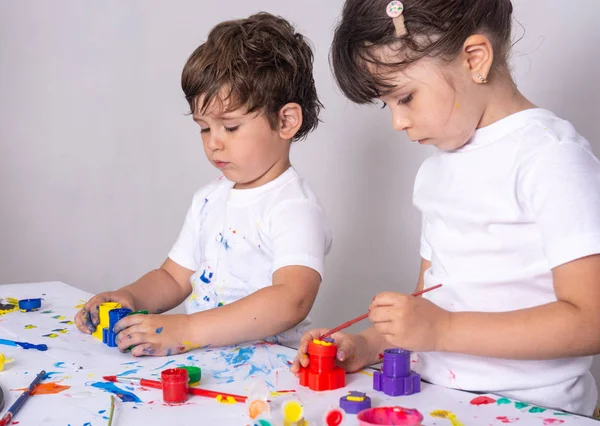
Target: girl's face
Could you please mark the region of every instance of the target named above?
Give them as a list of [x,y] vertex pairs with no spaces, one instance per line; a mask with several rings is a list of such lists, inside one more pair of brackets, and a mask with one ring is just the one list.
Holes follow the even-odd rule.
[[445,62],[441,65],[439,61],[425,58],[413,64],[403,71],[389,74],[390,81],[394,86],[393,91],[380,98],[390,108],[394,128],[399,131],[405,131],[410,140],[421,144],[434,146],[445,151],[458,149],[467,143],[476,129],[480,126],[485,107],[479,85],[474,83],[470,74],[461,61]]

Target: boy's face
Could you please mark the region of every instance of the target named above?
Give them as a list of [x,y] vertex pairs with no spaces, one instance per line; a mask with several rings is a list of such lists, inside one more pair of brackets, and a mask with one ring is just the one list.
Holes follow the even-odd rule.
[[458,149],[467,143],[480,123],[486,106],[476,91],[476,85],[469,80],[468,73],[462,72],[459,65],[445,63],[444,72],[430,59],[422,59],[401,72],[397,72],[391,75],[391,81],[395,87],[393,92],[381,97],[390,109],[394,128],[399,131],[405,131],[410,140],[425,145],[433,146],[445,151]]
[[228,112],[226,105],[218,106],[208,108],[203,114],[197,110],[193,117],[195,122],[199,124],[204,148],[207,158],[215,167],[219,169],[228,180],[235,182],[235,189],[247,189],[260,186],[275,179],[290,166],[289,157],[290,141],[282,138],[278,130],[273,130],[266,116],[261,112],[247,113],[245,107]]

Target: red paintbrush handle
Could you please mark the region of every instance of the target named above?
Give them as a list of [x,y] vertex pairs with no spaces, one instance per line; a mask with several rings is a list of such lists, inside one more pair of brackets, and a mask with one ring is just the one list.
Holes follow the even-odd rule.
[[231,397],[236,401],[242,403],[246,401],[247,397],[231,394],[219,392],[211,391],[199,388],[189,387],[188,389],[188,393],[194,395],[216,398],[220,395],[220,396],[224,398]]
[[[352,320],[342,324],[341,325],[330,330],[326,333],[321,336],[320,339],[326,338],[333,334],[354,324],[355,323],[367,318],[370,313],[365,314],[360,316]],[[425,293],[436,289],[442,286],[442,284],[438,284],[429,288],[413,293],[412,296],[416,297],[421,295]]]
[[162,383],[159,381],[152,380],[146,379],[140,379],[140,385],[142,386],[159,389],[162,389]]

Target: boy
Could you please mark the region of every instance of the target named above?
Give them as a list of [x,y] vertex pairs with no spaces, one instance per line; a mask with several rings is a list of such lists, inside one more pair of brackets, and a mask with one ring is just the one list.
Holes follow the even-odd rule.
[[[78,329],[91,334],[98,323],[98,304],[112,300],[134,310],[148,309],[151,314],[127,316],[115,326],[116,340],[121,352],[134,345],[132,355],[169,355],[184,352],[194,347],[227,345],[275,336],[276,340],[292,344],[298,341],[308,322],[306,318],[316,297],[322,278],[324,258],[331,244],[331,232],[317,197],[291,166],[289,156],[291,142],[302,139],[317,126],[320,106],[312,74],[313,54],[306,40],[284,19],[261,12],[246,19],[224,22],[213,28],[205,42],[189,58],[182,72],[182,87],[201,135],[207,159],[224,174],[220,179],[201,188],[195,195],[179,237],[163,265],[127,287],[94,296],[76,316]],[[177,306],[186,299],[186,315],[155,315]]]

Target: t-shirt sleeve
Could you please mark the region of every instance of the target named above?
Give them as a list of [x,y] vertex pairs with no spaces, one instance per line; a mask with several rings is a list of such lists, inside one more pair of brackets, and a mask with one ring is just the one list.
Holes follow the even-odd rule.
[[586,147],[573,143],[564,142],[542,148],[523,173],[523,184],[522,189],[525,202],[539,227],[546,257],[548,258],[550,268],[587,256],[600,253],[600,162]]
[[197,270],[199,259],[199,253],[200,211],[205,201],[204,195],[200,191],[194,195],[191,205],[187,213],[184,223],[177,240],[169,253],[168,257],[173,261],[183,267],[193,271]]
[[421,232],[420,243],[420,256],[426,260],[431,261],[432,255],[432,249],[426,239],[428,222],[427,218],[423,213],[422,218]]
[[278,205],[271,213],[269,220],[269,231],[273,249],[273,265],[272,272],[286,266],[305,266],[315,270],[323,277],[324,271],[324,259],[331,245],[332,239],[332,234],[323,210],[317,203],[307,200],[291,200]]

